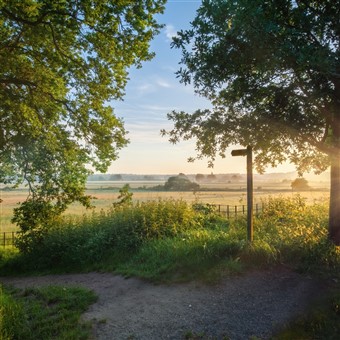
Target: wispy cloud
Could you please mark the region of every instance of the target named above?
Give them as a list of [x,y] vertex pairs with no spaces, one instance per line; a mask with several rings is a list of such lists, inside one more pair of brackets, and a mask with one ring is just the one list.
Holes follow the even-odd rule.
[[173,86],[170,83],[163,79],[159,78],[157,79],[156,80],[156,85],[158,85],[160,87],[166,88],[170,88]]
[[170,24],[167,24],[165,27],[165,34],[168,41],[172,41],[172,38],[177,36],[177,32],[174,26]]

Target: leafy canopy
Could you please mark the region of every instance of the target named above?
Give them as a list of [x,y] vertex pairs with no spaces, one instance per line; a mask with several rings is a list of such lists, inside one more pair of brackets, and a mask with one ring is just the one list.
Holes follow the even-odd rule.
[[300,173],[312,169],[321,172],[329,166],[329,156],[337,152],[340,145],[340,70],[339,62],[340,8],[338,2],[331,0],[314,1],[292,0],[204,0],[189,30],[179,32],[173,40],[173,46],[182,50],[182,66],[177,74],[181,81],[186,84],[191,83],[199,94],[211,100],[213,108],[209,110],[198,110],[192,114],[174,111],[167,116],[174,121],[174,128],[170,132],[162,131],[174,143],[182,139],[196,138],[197,142],[198,158],[209,157],[211,165],[217,155],[224,157],[227,146],[235,144],[252,145],[256,153],[255,162],[259,171],[268,165],[274,166],[286,160],[296,164]]
[[141,62],[152,58],[154,54],[149,52],[149,43],[161,27],[154,19],[154,15],[163,11],[165,0],[143,0],[139,1],[121,0],[59,0],[0,0],[0,182],[4,183],[29,184],[30,196],[16,211],[14,221],[26,228],[30,228],[61,213],[69,203],[78,200],[88,206],[91,200],[84,193],[85,183],[89,172],[88,165],[99,171],[105,171],[110,163],[117,158],[117,151],[128,143],[122,120],[117,118],[108,103],[122,98],[128,77],[128,68],[133,65],[141,68]]

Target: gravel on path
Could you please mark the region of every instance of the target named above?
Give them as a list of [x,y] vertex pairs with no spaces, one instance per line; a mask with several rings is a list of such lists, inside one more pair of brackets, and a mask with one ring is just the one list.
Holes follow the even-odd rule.
[[201,335],[203,339],[218,339],[245,340],[255,336],[262,339],[268,339],[277,329],[303,312],[311,299],[322,292],[320,282],[292,271],[283,267],[273,269],[251,271],[242,275],[227,277],[217,284],[210,285],[194,282],[183,284],[157,285],[134,278],[126,279],[122,277],[108,273],[97,273],[54,275],[35,277],[9,278],[0,278],[0,283],[13,285],[18,288],[35,287],[46,285],[81,286],[94,290],[98,296],[98,300],[83,316],[84,320],[94,321],[93,334],[94,339],[105,340],[136,339],[140,340],[183,339],[189,332]]

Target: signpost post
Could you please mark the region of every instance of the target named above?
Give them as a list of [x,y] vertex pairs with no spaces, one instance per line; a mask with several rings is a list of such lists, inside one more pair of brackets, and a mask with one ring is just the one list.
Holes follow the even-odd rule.
[[252,160],[252,147],[248,145],[246,149],[244,149],[232,150],[231,154],[233,155],[231,156],[247,156],[247,238],[249,242],[253,242],[253,183]]

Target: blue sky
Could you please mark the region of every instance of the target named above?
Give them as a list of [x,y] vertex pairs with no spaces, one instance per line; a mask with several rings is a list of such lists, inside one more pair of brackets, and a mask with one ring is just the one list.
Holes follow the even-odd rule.
[[[179,30],[189,28],[201,1],[168,0],[164,14],[157,17],[159,22],[165,25],[158,36],[151,42],[151,50],[157,54],[152,61],[144,62],[142,69],[131,69],[130,74],[130,79],[126,89],[125,101],[112,103],[116,114],[124,120],[130,142],[127,147],[121,150],[119,154],[119,159],[110,166],[108,173],[165,174],[175,174],[181,172],[189,174],[194,173],[227,173],[234,172],[245,173],[245,159],[241,157],[233,158],[229,156],[224,159],[217,159],[213,169],[207,168],[207,160],[197,161],[193,163],[187,163],[188,157],[195,156],[195,146],[194,141],[182,142],[176,145],[169,144],[168,139],[160,136],[160,129],[170,130],[173,123],[167,120],[166,115],[172,110],[183,110],[187,112],[192,112],[197,109],[210,107],[209,101],[196,95],[192,87],[180,84],[175,74],[178,69],[181,56],[180,51],[170,48],[171,37]],[[275,170],[277,171],[290,171],[294,168],[285,166]]]

